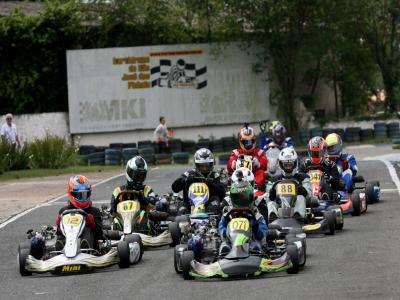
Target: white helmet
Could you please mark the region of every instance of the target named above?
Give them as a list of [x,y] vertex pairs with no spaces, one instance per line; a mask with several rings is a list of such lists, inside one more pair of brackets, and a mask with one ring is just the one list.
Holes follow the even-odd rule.
[[240,181],[245,181],[249,182],[252,186],[254,186],[255,178],[252,172],[252,171],[247,168],[243,167],[236,169],[233,173],[231,177],[232,183],[236,183]]
[[278,157],[279,163],[279,168],[281,169],[283,177],[292,177],[297,171],[298,161],[298,157],[296,152],[293,147],[287,147],[280,151],[279,158]]
[[202,148],[198,150],[197,150],[195,154],[194,155],[194,161],[196,168],[196,170],[204,175],[208,175],[213,169],[215,161],[213,153],[208,149],[206,148]]

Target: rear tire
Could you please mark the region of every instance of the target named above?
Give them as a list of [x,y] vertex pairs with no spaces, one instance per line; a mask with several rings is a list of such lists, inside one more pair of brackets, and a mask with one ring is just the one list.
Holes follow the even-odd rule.
[[187,251],[187,245],[181,244],[177,245],[176,244],[174,251],[174,267],[177,274],[182,274],[181,259],[178,254],[178,250],[181,248],[184,248],[183,252],[186,251]]
[[172,241],[171,246],[175,246],[180,244],[182,236],[182,234],[181,230],[177,221],[176,221],[168,224],[168,229],[171,235],[171,237]]
[[359,194],[359,192],[354,192],[351,196],[352,204],[353,208],[353,212],[350,214],[353,216],[360,216],[361,212],[361,200]]
[[326,234],[333,235],[335,234],[336,220],[335,213],[332,211],[325,211],[324,213],[324,217],[328,222],[328,233]]
[[194,252],[190,250],[187,250],[182,253],[181,261],[181,265],[182,269],[183,277],[185,280],[189,280],[193,279],[190,274],[191,267],[191,263],[194,259]]
[[[336,218],[334,219],[336,220],[335,225],[335,229],[338,230],[342,230],[344,226],[344,221],[343,212],[341,207],[337,205],[333,206],[335,207],[332,207],[332,211],[334,212]],[[336,210],[333,210],[334,209],[340,209],[340,214],[342,214],[338,216],[338,213]],[[338,222],[337,219],[338,217],[342,221]]]
[[32,273],[26,270],[26,260],[28,256],[29,254],[30,256],[30,246],[29,248],[25,248],[27,247],[21,243],[22,245],[19,246],[18,251],[18,261],[19,271],[22,277],[23,276],[27,276],[32,275]]
[[[128,247],[130,243],[136,243],[139,245],[140,249],[140,254],[138,259],[137,262],[141,261],[144,250],[144,248],[142,240],[140,236],[141,235],[136,234],[132,234],[124,237],[124,242],[125,240],[128,244]],[[131,263],[132,265],[132,262]]]
[[120,258],[119,265],[120,268],[129,268],[130,264],[130,252],[129,245],[127,241],[120,241],[117,245],[117,250],[119,258]]
[[379,199],[376,199],[374,192],[374,186],[380,186],[379,182],[377,181],[370,181],[372,182],[367,182],[365,189],[365,193],[367,198],[367,203],[369,204],[373,204],[379,201]]
[[299,267],[304,267],[304,266],[306,263],[306,250],[307,246],[306,245],[306,240],[301,238],[293,237],[288,237],[290,238],[286,238],[286,242],[288,246],[291,245],[293,245],[297,247],[295,244],[295,242],[301,242],[302,249],[304,254],[304,260],[301,264],[300,262],[301,260],[299,256]]
[[287,269],[287,273],[292,274],[297,274],[299,270],[299,259],[298,250],[296,246],[292,244],[291,244],[287,246],[287,253],[289,256],[292,263],[292,265],[291,267]]

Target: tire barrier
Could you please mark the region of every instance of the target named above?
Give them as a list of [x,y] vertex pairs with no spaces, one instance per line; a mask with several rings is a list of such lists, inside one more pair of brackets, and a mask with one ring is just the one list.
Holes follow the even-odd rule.
[[109,146],[109,148],[114,149],[118,149],[123,150],[121,149],[125,146],[124,145],[123,143],[110,143]]
[[374,137],[377,139],[383,139],[387,137],[387,128],[385,123],[383,122],[377,122],[373,124],[374,128]]
[[192,140],[185,140],[187,141],[182,141],[182,152],[194,153],[196,149],[196,142]]
[[122,151],[118,148],[110,148],[105,150],[105,165],[118,165],[121,163],[122,159]]
[[159,165],[160,164],[171,164],[172,162],[172,158],[171,154],[167,153],[163,153],[159,154],[155,154],[155,164]]
[[232,136],[228,136],[230,137],[225,137],[221,138],[223,147],[223,151],[225,152],[229,152],[238,147],[238,140]]
[[173,160],[175,164],[188,164],[189,162],[189,153],[187,152],[177,152],[172,154]]
[[228,162],[230,157],[230,156],[229,152],[228,154],[222,154],[218,156],[218,161],[219,165],[227,165]]
[[139,155],[139,151],[138,148],[134,147],[130,148],[123,148],[122,151],[122,156],[124,164],[126,164],[128,160],[129,160],[135,156]]
[[211,147],[214,154],[217,153],[219,153],[224,152],[223,143],[222,139],[216,139],[211,142]]
[[323,135],[322,128],[318,127],[313,127],[315,128],[311,128],[310,131],[311,137],[320,136],[322,137]]
[[103,151],[99,152],[95,152],[88,155],[88,164],[91,165],[105,165],[105,152]]
[[387,133],[389,138],[396,139],[400,138],[400,127],[398,122],[387,123]]
[[359,127],[349,127],[345,129],[345,141],[348,142],[355,142],[360,141],[360,134],[361,128]]
[[212,152],[212,150],[210,146],[211,144],[210,139],[199,139],[199,140],[196,145],[196,150],[197,150],[201,148],[206,148],[211,150]]
[[123,148],[137,148],[137,144],[133,142],[131,143],[123,143]]
[[151,140],[142,140],[144,141],[139,141],[137,142],[137,146],[139,149],[144,148],[154,148],[153,144]]
[[311,135],[310,130],[306,129],[299,129],[299,139],[301,144],[307,144],[311,138]]
[[[140,148],[138,149],[139,153],[139,155],[143,157],[147,164],[155,164],[155,151],[153,147],[149,147],[145,148]],[[139,143],[138,144],[139,146]]]
[[169,152],[173,153],[174,152],[181,152],[182,150],[182,141],[179,139],[171,139],[169,142]]
[[91,153],[95,152],[95,146],[93,145],[83,145],[79,147],[79,154],[82,155],[87,155]]
[[374,130],[372,129],[361,129],[360,134],[360,140],[363,141],[372,140],[374,137]]

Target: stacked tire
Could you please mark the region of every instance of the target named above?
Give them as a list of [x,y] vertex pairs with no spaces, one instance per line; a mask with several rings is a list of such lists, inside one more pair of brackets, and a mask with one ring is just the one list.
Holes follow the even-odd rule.
[[171,139],[169,142],[169,150],[171,153],[176,152],[182,152],[182,141],[179,139]]
[[349,127],[345,129],[345,141],[348,142],[356,142],[360,141],[360,134],[361,128],[359,127]]
[[221,138],[222,142],[223,150],[225,152],[229,152],[233,150],[234,149],[238,148],[238,143],[237,139],[236,139],[232,136],[228,137],[225,137]]
[[121,164],[122,160],[122,151],[118,148],[110,148],[105,150],[105,165],[109,166],[112,165],[117,165]]
[[79,156],[81,160],[84,164],[88,164],[88,157],[91,153],[95,152],[95,146],[93,145],[83,145],[79,147]]
[[205,148],[210,149],[212,151],[211,147],[210,146],[211,144],[210,139],[199,139],[198,143],[196,145],[196,149]]
[[189,162],[189,153],[187,152],[177,152],[172,154],[173,160],[175,164],[188,164]]
[[389,138],[394,139],[399,139],[400,137],[400,132],[399,123],[397,122],[387,123],[387,131]]
[[216,139],[211,142],[211,147],[213,152],[215,153],[219,153],[224,152],[223,143],[222,139]]
[[372,129],[361,129],[360,134],[360,139],[361,141],[365,141],[372,140],[374,137],[374,130]]
[[375,139],[385,139],[387,136],[387,128],[385,123],[383,122],[377,122],[375,123],[374,124],[374,135]]
[[299,135],[300,143],[303,144],[303,145],[308,143],[311,138],[310,130],[309,129],[305,129],[303,128],[299,130]]
[[182,152],[194,153],[196,150],[196,142],[192,140],[184,140],[186,141],[182,141]]
[[315,128],[311,128],[310,131],[311,136],[310,138],[317,136],[321,136],[322,138],[323,134],[322,128],[318,127],[313,127]]
[[162,164],[171,164],[172,160],[172,157],[170,153],[158,153],[160,154],[155,154],[155,164],[159,165]]
[[98,152],[94,152],[88,155],[88,164],[91,165],[105,165],[105,151],[100,151]]
[[135,147],[131,148],[123,148],[122,151],[122,158],[125,165],[126,163],[126,162],[135,156],[139,155],[139,149]]
[[145,140],[141,141],[138,141],[137,145],[139,149],[144,148],[154,148],[153,144],[151,140]]
[[153,147],[148,147],[144,148],[139,148],[139,155],[143,157],[147,164],[155,164],[155,151]]

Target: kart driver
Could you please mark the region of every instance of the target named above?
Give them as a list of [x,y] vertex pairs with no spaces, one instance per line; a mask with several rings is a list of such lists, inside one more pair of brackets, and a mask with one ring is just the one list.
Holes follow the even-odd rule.
[[239,141],[240,149],[234,149],[231,153],[231,155],[227,165],[227,171],[231,174],[235,171],[236,167],[236,162],[239,156],[243,154],[247,155],[252,156],[253,160],[252,165],[252,170],[255,177],[255,181],[257,186],[259,190],[263,190],[264,188],[266,177],[265,172],[267,168],[267,160],[264,152],[256,147],[256,137],[254,129],[246,124],[244,125],[246,126],[242,128],[239,133]]
[[277,124],[272,130],[272,136],[267,138],[263,142],[260,146],[261,149],[265,149],[266,146],[268,148],[269,144],[273,144],[277,145],[280,150],[281,150],[288,147],[294,147],[294,141],[291,137],[287,137],[287,131],[286,127],[282,124]]
[[172,188],[173,192],[177,193],[183,190],[183,198],[186,206],[190,206],[188,198],[188,191],[191,184],[197,182],[201,182],[206,183],[209,189],[210,195],[210,204],[219,206],[219,205],[225,196],[225,188],[224,184],[220,182],[220,178],[219,173],[213,170],[215,162],[214,155],[210,150],[205,148],[201,148],[194,153],[194,158],[195,168],[187,171],[184,173],[172,183]]

